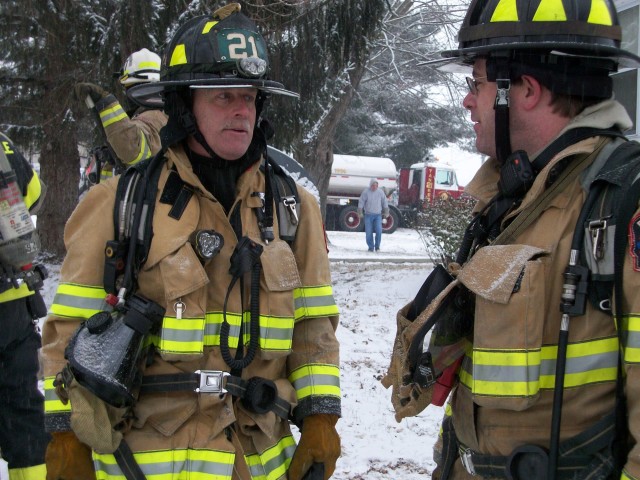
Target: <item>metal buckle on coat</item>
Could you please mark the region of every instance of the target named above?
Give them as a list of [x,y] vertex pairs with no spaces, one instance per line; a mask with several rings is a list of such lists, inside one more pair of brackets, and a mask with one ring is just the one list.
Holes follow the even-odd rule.
[[230,373],[222,371],[212,370],[198,370],[193,373],[199,376],[199,387],[194,388],[196,393],[209,393],[224,394],[228,392],[225,388],[225,379],[230,376]]
[[468,448],[461,445],[459,448],[459,455],[463,466],[469,475],[475,476],[476,473],[472,458],[472,450]]

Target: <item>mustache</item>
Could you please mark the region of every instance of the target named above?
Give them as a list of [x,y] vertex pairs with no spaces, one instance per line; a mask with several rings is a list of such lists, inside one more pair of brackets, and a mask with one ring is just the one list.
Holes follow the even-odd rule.
[[250,131],[251,125],[249,121],[247,120],[234,120],[228,122],[224,124],[224,129],[241,130],[246,131]]

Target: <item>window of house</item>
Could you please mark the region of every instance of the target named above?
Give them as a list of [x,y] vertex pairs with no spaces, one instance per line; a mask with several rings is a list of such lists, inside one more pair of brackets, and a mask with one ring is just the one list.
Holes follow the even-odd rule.
[[[632,129],[626,133],[631,136],[640,136],[640,131],[638,128],[639,121],[638,114],[638,70],[635,68],[627,68],[621,67],[619,72],[613,75],[613,82],[615,98],[623,104],[634,122]],[[618,10],[619,21],[622,27],[623,37],[622,48],[637,55],[639,52],[638,44],[639,40],[640,0],[618,0],[614,2]]]

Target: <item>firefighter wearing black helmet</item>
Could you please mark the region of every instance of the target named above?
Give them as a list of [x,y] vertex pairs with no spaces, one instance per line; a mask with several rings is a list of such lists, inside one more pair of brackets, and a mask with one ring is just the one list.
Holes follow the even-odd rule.
[[[459,32],[459,48],[443,52],[437,63],[467,71],[468,92],[463,101],[474,125],[477,150],[489,157],[464,191],[477,198],[476,215],[467,231],[458,265],[451,269],[474,303],[472,333],[464,335],[469,343],[462,356],[434,456],[437,464],[433,479],[507,478],[522,479],[640,479],[638,440],[640,436],[638,358],[640,331],[640,273],[637,210],[631,221],[616,227],[629,235],[622,262],[613,269],[613,230],[618,212],[604,194],[590,195],[624,183],[627,165],[618,165],[619,175],[609,165],[617,145],[630,144],[621,136],[633,125],[628,114],[613,96],[611,73],[622,65],[639,66],[640,58],[621,49],[621,30],[612,0],[556,1],[522,0],[473,0]],[[396,419],[415,414],[431,402],[432,388],[394,388]],[[612,308],[614,270],[621,273],[621,286]],[[608,291],[605,301],[598,286]],[[591,197],[596,204],[583,207]],[[455,359],[446,360],[455,369]]]
[[[162,106],[170,119],[162,132],[163,150],[147,167],[160,173],[152,223],[153,234],[144,264],[137,274],[135,293],[165,309],[160,327],[147,337],[144,373],[139,384],[127,392],[136,402],[117,406],[98,388],[77,386],[89,377],[95,386],[103,379],[95,372],[117,360],[118,345],[109,345],[95,355],[96,368],[69,376],[65,353],[69,362],[82,353],[75,332],[81,321],[91,318],[91,332],[97,339],[110,321],[97,325],[94,314],[104,308],[105,243],[114,238],[112,222],[96,221],[95,213],[113,209],[117,196],[115,179],[92,188],[66,225],[67,251],[58,292],[44,328],[45,374],[52,389],[47,411],[50,427],[61,432],[71,426],[79,441],[91,447],[97,478],[138,478],[301,479],[311,469],[326,480],[333,474],[341,445],[335,426],[340,414],[339,357],[335,329],[339,318],[330,283],[330,273],[320,211],[314,197],[299,188],[297,206],[289,203],[285,215],[276,216],[273,165],[265,161],[266,140],[258,118],[270,94],[296,95],[268,77],[269,65],[265,41],[252,21],[240,12],[239,4],[231,4],[210,15],[193,18],[179,28],[164,54],[160,81],[132,87],[128,96],[145,105]],[[71,460],[73,438],[59,444],[58,455]],[[282,224],[296,223],[295,238],[284,239]],[[297,446],[290,428],[291,420],[302,428]],[[62,470],[56,478],[68,478]]]

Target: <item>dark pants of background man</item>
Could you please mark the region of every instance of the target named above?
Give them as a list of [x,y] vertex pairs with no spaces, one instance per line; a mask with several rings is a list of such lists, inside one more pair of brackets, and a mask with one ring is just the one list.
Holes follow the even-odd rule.
[[0,448],[2,457],[8,464],[9,469],[24,468],[44,464],[45,453],[50,437],[45,431],[44,422],[44,398],[38,387],[38,372],[39,368],[38,351],[41,345],[41,335],[36,331],[28,305],[27,297],[0,304],[0,390]]
[[[381,214],[371,214],[365,213],[365,224],[366,240],[369,251],[379,251],[381,242],[382,232],[382,218]],[[374,232],[375,234],[375,241],[374,238]]]

